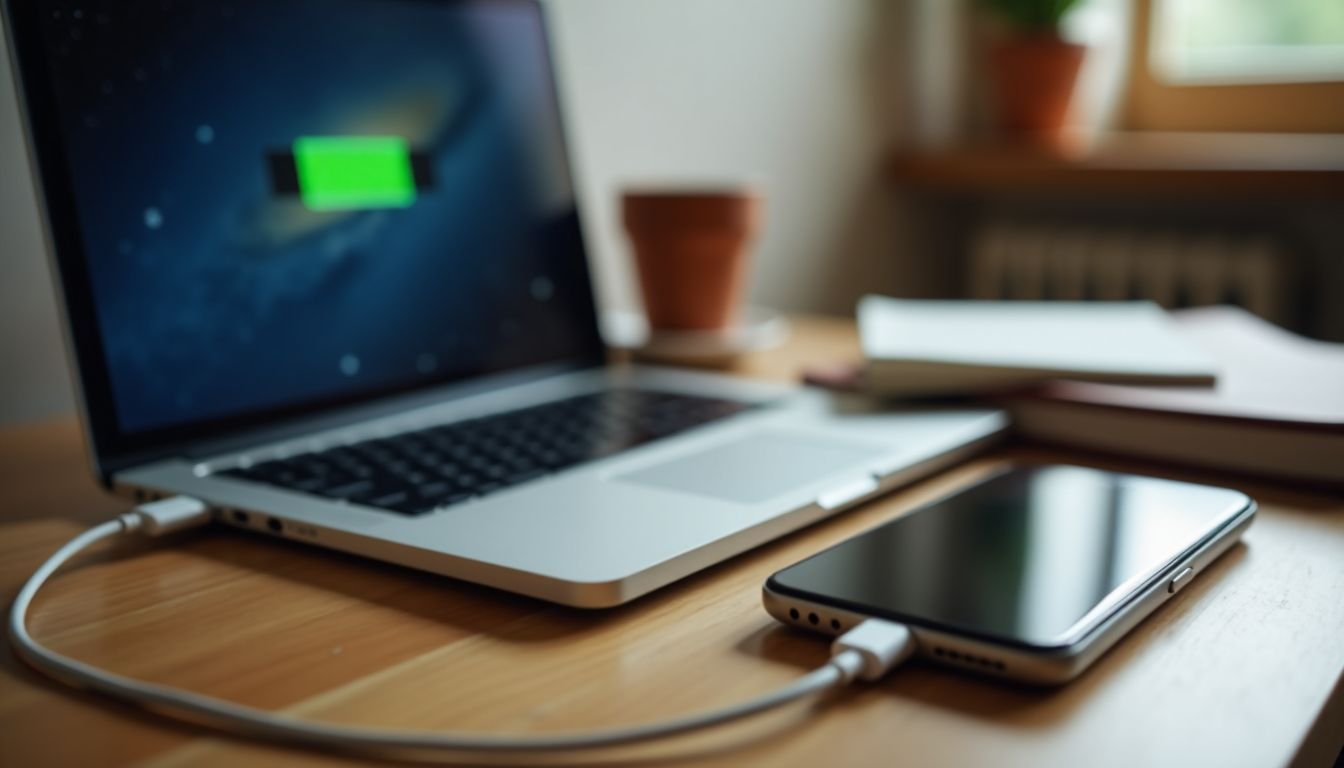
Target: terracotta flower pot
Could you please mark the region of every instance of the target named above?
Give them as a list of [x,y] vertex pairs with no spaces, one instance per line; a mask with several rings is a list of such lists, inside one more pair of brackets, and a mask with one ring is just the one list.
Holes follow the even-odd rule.
[[710,330],[727,328],[735,322],[739,300],[748,270],[748,253],[760,225],[762,204],[759,197],[748,191],[708,192],[631,192],[623,195],[623,221],[632,243],[649,326],[657,330]]
[[1021,37],[997,42],[991,49],[990,54],[999,128],[1003,133],[1015,139],[1051,145],[1057,144],[1062,134],[1076,81],[1086,50],[1084,46],[1066,42],[1052,34]]

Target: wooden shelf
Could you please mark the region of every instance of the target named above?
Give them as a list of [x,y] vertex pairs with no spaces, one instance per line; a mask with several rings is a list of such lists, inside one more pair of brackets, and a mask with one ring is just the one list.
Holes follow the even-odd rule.
[[1040,191],[1158,195],[1182,195],[1196,192],[1204,196],[1277,197],[1344,199],[1344,134],[1250,134],[1120,133],[1074,148],[1050,149],[1022,146],[988,145],[946,149],[897,152],[889,171],[898,183],[920,189],[951,193],[977,193],[1001,191]]

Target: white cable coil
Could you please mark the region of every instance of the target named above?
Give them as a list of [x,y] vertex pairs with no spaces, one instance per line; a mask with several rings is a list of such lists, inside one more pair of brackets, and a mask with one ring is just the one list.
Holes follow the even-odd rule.
[[19,657],[35,668],[61,680],[135,703],[181,720],[206,724],[228,733],[340,751],[364,753],[412,752],[441,752],[491,754],[560,752],[613,747],[678,735],[740,720],[847,684],[859,677],[876,679],[908,657],[915,644],[906,627],[874,620],[864,622],[840,639],[828,664],[769,694],[722,709],[651,724],[575,733],[487,735],[335,725],[300,719],[162,685],[144,682],[106,671],[48,649],[34,640],[27,631],[26,618],[32,599],[52,574],[69,560],[96,543],[141,529],[153,535],[209,521],[209,511],[198,501],[180,498],[145,505],[81,533],[54,553],[31,576],[15,598],[10,614],[9,635]]

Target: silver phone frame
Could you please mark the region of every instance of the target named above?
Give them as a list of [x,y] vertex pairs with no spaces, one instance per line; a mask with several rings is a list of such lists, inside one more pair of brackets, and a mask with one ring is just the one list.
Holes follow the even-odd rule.
[[[1243,493],[1244,507],[1196,550],[1159,573],[1145,588],[1132,594],[1095,627],[1070,645],[1057,648],[1026,648],[907,623],[918,645],[914,656],[939,664],[994,677],[1041,685],[1061,685],[1075,679],[1138,624],[1185,587],[1239,541],[1259,510],[1256,501]],[[812,599],[800,598],[774,591],[768,579],[762,587],[764,608],[773,617],[786,625],[835,637],[871,617]],[[1189,567],[1192,573],[1178,585],[1172,581]]]

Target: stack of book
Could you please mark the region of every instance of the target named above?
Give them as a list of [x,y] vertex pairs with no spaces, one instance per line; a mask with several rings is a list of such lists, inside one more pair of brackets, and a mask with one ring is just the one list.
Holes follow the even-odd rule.
[[962,395],[972,393],[1008,408],[1018,433],[1034,440],[1248,474],[1344,488],[1344,345],[1303,339],[1235,307],[1211,307],[1170,313],[1146,303],[1088,304],[1013,302],[918,302],[869,297],[860,305],[860,325],[866,362],[858,384],[871,393],[891,397]]

